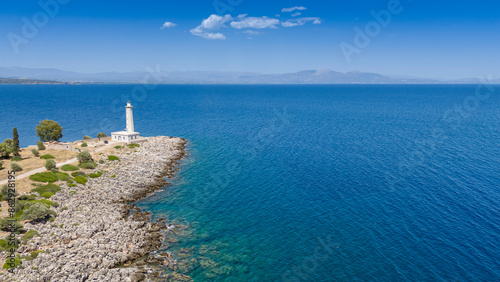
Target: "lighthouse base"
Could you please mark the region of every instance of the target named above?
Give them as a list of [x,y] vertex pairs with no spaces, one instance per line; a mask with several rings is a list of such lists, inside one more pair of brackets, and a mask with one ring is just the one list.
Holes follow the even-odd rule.
[[133,132],[121,131],[119,132],[113,132],[111,133],[111,137],[112,141],[125,142],[130,142],[137,141],[140,137],[138,132]]

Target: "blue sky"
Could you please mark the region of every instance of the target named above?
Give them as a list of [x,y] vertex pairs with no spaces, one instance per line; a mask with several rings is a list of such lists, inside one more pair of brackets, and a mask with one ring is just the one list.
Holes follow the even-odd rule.
[[[352,1],[271,1],[251,0],[164,1],[150,0],[146,1],[40,0],[44,3],[57,3],[57,11],[44,19],[44,9],[35,1],[4,1],[0,14],[0,66],[47,67],[82,72],[117,71],[135,71],[158,65],[165,71],[211,70],[218,71],[243,71],[267,73],[290,72],[313,69],[330,69],[338,71],[363,71],[394,75],[440,78],[474,77],[491,75],[500,79],[500,15],[500,3],[493,1],[426,1],[422,0]],[[38,15],[38,31],[23,34],[24,18],[34,25]],[[377,22],[371,11],[392,17]],[[365,33],[367,26],[372,28],[370,36]],[[355,30],[361,30],[364,34],[360,37]]]

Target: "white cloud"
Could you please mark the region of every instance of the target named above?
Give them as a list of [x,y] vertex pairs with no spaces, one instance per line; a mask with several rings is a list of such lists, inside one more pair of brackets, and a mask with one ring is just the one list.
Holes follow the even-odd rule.
[[284,8],[283,7],[282,12],[292,12],[296,10],[303,11],[301,10],[305,10],[308,8],[301,6],[297,6],[289,8]]
[[321,19],[316,17],[306,17],[302,18],[299,18],[288,20],[284,22],[282,22],[282,26],[285,27],[290,27],[301,26],[307,23],[308,22],[313,22],[313,24],[321,24]]
[[297,12],[293,14],[290,15],[293,17],[300,16],[301,14],[301,12]]
[[223,24],[234,19],[230,15],[226,15],[222,17],[214,14],[208,18],[202,21],[200,25],[195,28],[190,30],[191,34],[207,39],[212,40],[226,40],[226,36],[219,32],[212,32],[217,31],[223,27],[227,27]]
[[265,16],[263,17],[246,17],[246,15],[242,15],[242,17],[238,17],[238,21],[233,21],[230,23],[231,27],[235,28],[236,29],[251,28],[258,29],[273,28],[277,28],[276,25],[277,25],[281,22],[277,19],[271,18]]
[[258,31],[249,30],[246,30],[242,32],[250,35],[258,35],[262,33]]
[[168,28],[172,28],[176,26],[177,24],[170,22],[166,21],[168,22],[165,22],[161,28],[161,29]]

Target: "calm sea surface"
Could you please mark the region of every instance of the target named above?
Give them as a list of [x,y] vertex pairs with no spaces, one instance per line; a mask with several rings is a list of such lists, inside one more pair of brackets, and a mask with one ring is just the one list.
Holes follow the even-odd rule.
[[183,270],[197,281],[500,281],[500,86],[476,92],[477,86],[215,86],[196,85],[188,86],[86,85],[0,86],[0,139],[11,138],[12,127],[18,126],[22,147],[36,143],[35,126],[41,119],[57,120],[64,127],[63,140],[72,141],[87,135],[122,130],[125,126],[125,102],[130,99],[134,107],[135,128],[144,136],[166,135],[183,137],[189,140],[189,157],[184,160],[177,177],[166,190],[140,202],[141,207],[186,227],[169,237],[178,241],[169,248],[175,254],[182,250],[189,262]]

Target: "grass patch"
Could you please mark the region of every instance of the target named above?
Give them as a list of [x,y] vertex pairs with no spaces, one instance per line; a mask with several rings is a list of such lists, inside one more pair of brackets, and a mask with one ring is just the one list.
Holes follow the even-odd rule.
[[54,156],[49,154],[46,154],[39,157],[42,159],[55,159],[55,157]]
[[69,184],[68,187],[75,187],[78,185],[73,183],[71,184]]
[[78,167],[74,165],[66,164],[67,165],[63,165],[61,168],[61,170],[66,171],[76,171],[80,169]]
[[118,146],[113,147],[116,149],[121,149],[122,147],[118,145]]
[[133,143],[126,145],[130,148],[135,148],[140,147],[140,145],[136,143]]
[[22,158],[18,156],[14,156],[11,160],[12,161],[22,161]]
[[119,157],[118,157],[114,155],[109,155],[108,158],[109,161],[113,161],[118,160],[119,161],[120,160]]

